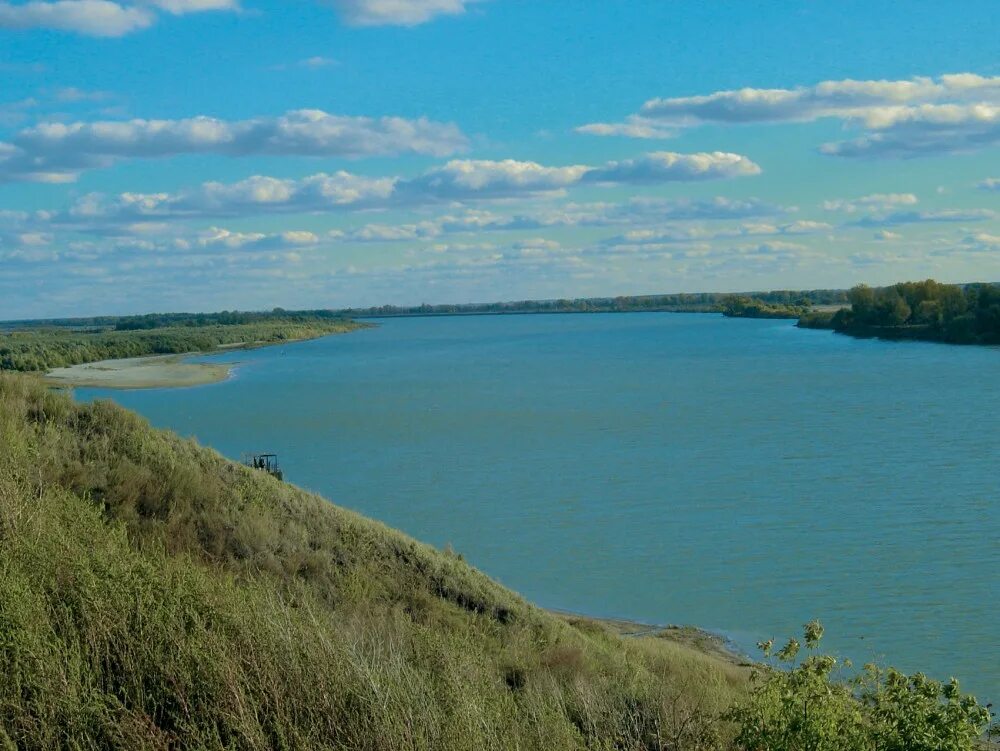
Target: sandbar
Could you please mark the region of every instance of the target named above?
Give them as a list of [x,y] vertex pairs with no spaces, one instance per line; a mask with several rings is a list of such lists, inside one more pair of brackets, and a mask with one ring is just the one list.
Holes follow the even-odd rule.
[[185,355],[161,355],[145,357],[107,360],[54,369],[45,375],[45,380],[51,385],[122,389],[138,389],[195,386],[218,382],[229,377],[233,363],[193,363],[184,361]]

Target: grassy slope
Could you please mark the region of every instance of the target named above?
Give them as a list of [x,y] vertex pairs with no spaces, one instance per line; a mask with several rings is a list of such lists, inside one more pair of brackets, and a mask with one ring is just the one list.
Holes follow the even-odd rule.
[[0,747],[37,748],[278,748],[423,749],[698,748],[696,736],[718,729],[700,716],[714,714],[743,689],[746,674],[735,665],[666,639],[623,639],[596,623],[563,619],[534,608],[460,560],[258,472],[228,462],[214,452],[150,427],[136,415],[103,402],[81,407],[21,376],[0,374]]

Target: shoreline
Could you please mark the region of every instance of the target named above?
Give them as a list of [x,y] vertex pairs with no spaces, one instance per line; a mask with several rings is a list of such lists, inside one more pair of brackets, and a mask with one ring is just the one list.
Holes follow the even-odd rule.
[[753,658],[743,652],[738,645],[723,635],[694,626],[670,625],[653,625],[620,618],[591,616],[547,607],[548,612],[570,623],[597,624],[625,638],[650,638],[661,639],[682,645],[741,667],[749,667],[755,664]]
[[160,355],[142,355],[134,357],[109,359],[55,368],[39,376],[47,386],[66,388],[78,387],[129,390],[160,388],[180,388],[207,385],[228,380],[238,363],[185,362],[190,357],[203,357],[243,350],[248,350],[307,341],[375,326],[366,322],[346,331],[333,331],[315,336],[273,341],[234,342],[221,344],[212,350]]

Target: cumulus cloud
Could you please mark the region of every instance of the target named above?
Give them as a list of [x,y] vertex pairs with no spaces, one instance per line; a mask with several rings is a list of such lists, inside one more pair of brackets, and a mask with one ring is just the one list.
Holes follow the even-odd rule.
[[902,239],[902,235],[888,230],[880,230],[874,234],[874,239],[885,242],[894,241]]
[[112,94],[106,91],[91,91],[85,90],[75,87],[63,87],[55,90],[53,97],[56,101],[64,103],[97,102],[105,101],[111,98]]
[[905,80],[851,80],[825,81],[810,87],[799,87],[792,89],[760,89],[748,88],[716,92],[710,95],[649,100],[641,107],[641,116],[657,122],[680,126],[708,123],[735,123],[809,121],[825,117],[860,118],[872,127],[884,127],[904,112],[905,105],[955,99],[967,101],[982,97],[992,100],[1000,95],[1000,77],[985,77],[969,73],[942,75],[938,79],[922,77]]
[[755,198],[743,199],[733,199],[721,196],[708,199],[671,199],[639,197],[630,200],[619,214],[624,221],[653,221],[661,219],[682,220],[713,219],[736,219],[784,214],[793,209],[772,204]]
[[[460,213],[450,213],[421,221],[394,225],[371,223],[347,232],[335,231],[336,238],[354,242],[410,242],[457,234],[476,234],[486,231],[524,231],[574,227],[605,227],[655,225],[656,229],[632,230],[634,237],[650,236],[663,229],[663,220],[682,222],[697,220],[709,221],[771,217],[788,213],[789,209],[754,199],[737,200],[717,197],[709,199],[686,199],[634,198],[622,203],[573,203],[541,208],[530,213],[503,214],[481,209],[470,209]],[[758,221],[742,223],[739,235],[764,234],[798,234],[831,230],[830,225],[821,222],[801,221],[772,224]],[[678,242],[706,238],[707,230],[698,235],[676,228]]]
[[762,168],[743,155],[724,152],[681,154],[673,152],[653,152],[636,159],[610,162],[604,166],[587,171],[584,175],[586,182],[629,184],[648,184],[669,181],[692,181],[755,175],[760,174]]
[[997,212],[987,209],[947,209],[934,211],[903,211],[865,217],[856,221],[856,226],[869,227],[876,227],[907,224],[926,223],[957,223],[981,221],[996,218]]
[[995,260],[1000,249],[1000,235],[982,232],[968,234],[957,240],[939,239],[936,247],[930,251],[929,256],[947,259],[959,259],[974,260],[978,263],[988,260]]
[[872,194],[852,199],[835,199],[822,202],[822,207],[829,211],[842,211],[848,213],[855,213],[863,211],[888,211],[904,206],[911,206],[918,203],[918,197],[911,193],[892,193],[890,194]]
[[368,178],[340,171],[332,174],[321,173],[297,180],[255,176],[233,183],[210,182],[193,189],[175,193],[124,193],[111,197],[93,193],[81,197],[61,219],[62,223],[87,224],[133,222],[154,219],[253,215],[267,213],[310,213],[382,205],[393,193],[395,178]]
[[976,233],[966,238],[966,242],[979,248],[993,250],[1000,250],[1000,235],[996,235],[987,233]]
[[239,9],[239,2],[235,0],[140,0],[146,4],[154,6],[174,15],[182,15],[192,13],[198,13],[210,11],[234,11]]
[[338,61],[335,59],[318,55],[300,59],[293,63],[287,64],[282,64],[271,66],[270,70],[281,71],[289,70],[295,68],[301,68],[315,70],[338,65]]
[[977,183],[977,187],[982,190],[989,191],[1000,191],[1000,178],[987,178]]
[[[256,176],[232,184],[213,182],[179,193],[124,193],[110,198],[94,193],[79,199],[69,213],[71,220],[92,219],[127,221],[161,217],[223,216],[266,213],[319,212],[347,209],[411,207],[437,203],[492,200],[557,194],[569,187],[583,184],[593,173],[597,184],[653,184],[662,182],[726,178],[755,173],[756,165],[737,154],[668,154],[660,153],[625,162],[611,162],[599,168],[582,165],[551,167],[524,161],[453,160],[413,178],[360,176],[343,171],[331,174],[321,173],[296,180]],[[748,212],[760,210],[756,203],[716,199],[706,202],[677,202],[656,207],[653,211]],[[576,211],[572,221],[584,223],[586,214],[596,218],[595,211]],[[550,223],[571,222],[571,217],[552,216]]]
[[419,177],[402,183],[400,187],[402,193],[418,198],[434,197],[442,199],[462,199],[470,196],[499,198],[559,191],[578,182],[592,168],[582,165],[559,167],[546,167],[537,163],[508,159],[500,161],[480,160],[454,160]]
[[674,137],[677,130],[659,125],[656,122],[637,117],[631,117],[626,122],[618,123],[591,123],[575,128],[576,132],[584,134],[602,136],[616,136],[643,139],[661,139]]
[[350,233],[337,233],[338,237],[357,242],[388,242],[411,241],[435,237],[441,234],[440,226],[432,221],[422,223],[412,223],[399,225],[367,224]]
[[476,0],[329,0],[346,23],[355,26],[376,26],[391,25],[412,26],[422,24],[442,15],[458,15],[464,13],[467,5]]
[[67,32],[96,37],[119,37],[150,27],[157,19],[156,11],[161,11],[174,15],[180,15],[210,11],[234,11],[240,9],[237,0],[143,0],[133,3],[122,3],[111,0],[33,0],[20,4],[0,1],[0,28],[19,30],[44,29]]
[[419,118],[342,116],[315,110],[295,110],[278,117],[262,117],[239,121],[228,121],[204,116],[177,120],[143,120],[63,123],[47,122],[20,131],[6,144],[0,142],[0,180],[72,181],[83,170],[108,166],[121,159],[166,157],[183,154],[219,154],[233,157],[274,155],[295,156],[355,157],[411,153],[445,156],[465,148],[468,142],[456,125]]
[[17,5],[0,1],[0,28],[20,30],[33,29],[49,29],[99,37],[119,37],[150,26],[155,22],[155,14],[144,8],[123,5],[109,0],[56,0],[52,2],[34,1]]
[[965,105],[943,104],[930,104],[913,107],[897,108],[874,114],[869,118],[868,127],[876,131],[854,139],[821,145],[822,153],[841,157],[906,158],[927,155],[969,152],[1000,144],[1000,106],[988,103],[976,103]]
[[568,187],[584,183],[641,185],[669,182],[728,178],[759,174],[761,168],[743,155],[720,152],[684,154],[669,152],[654,152],[635,159],[609,162],[602,166],[573,165],[562,167],[547,167],[537,163],[512,160],[493,161],[485,160],[454,160],[415,179],[399,183],[401,195],[411,194],[422,197],[433,196],[441,199],[500,198],[558,192]]
[[777,224],[758,222],[746,222],[733,227],[709,227],[702,225],[674,225],[630,230],[620,235],[607,239],[606,244],[621,246],[653,246],[677,244],[704,243],[724,239],[760,236],[803,235],[832,230],[832,226],[827,223],[803,220],[789,223]]
[[206,250],[219,249],[233,250],[248,249],[279,249],[292,247],[299,248],[317,245],[320,241],[320,237],[312,232],[304,231],[288,231],[276,233],[239,232],[217,227],[212,227],[189,238],[180,237],[173,240],[173,248],[180,250],[189,250],[194,248]]
[[863,126],[868,132],[859,138],[822,145],[823,153],[844,157],[880,157],[903,158],[922,155],[976,150],[1000,143],[1000,76],[986,77],[971,72],[900,80],[837,80],[789,89],[746,88],[720,91],[705,95],[650,99],[642,105],[640,111],[619,124],[595,123],[582,126],[577,131],[598,135],[627,135],[631,129],[638,138],[645,132],[660,132],[709,124],[736,124],[806,122],[832,117]]

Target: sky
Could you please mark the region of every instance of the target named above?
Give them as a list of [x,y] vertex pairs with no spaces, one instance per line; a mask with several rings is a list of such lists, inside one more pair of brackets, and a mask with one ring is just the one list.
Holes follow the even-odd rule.
[[837,288],[931,277],[952,282],[1000,280],[1000,19],[995,0],[740,0],[0,0],[0,319],[233,309],[326,308],[708,291]]

